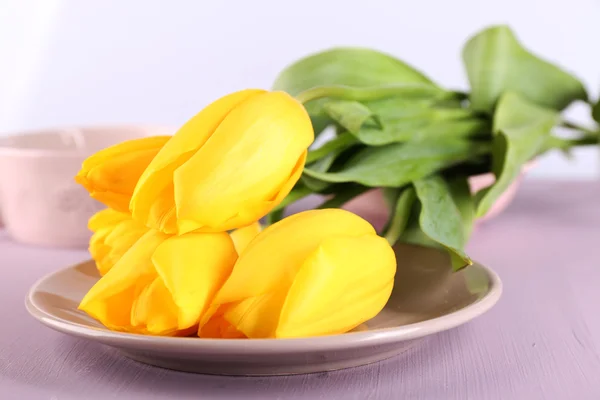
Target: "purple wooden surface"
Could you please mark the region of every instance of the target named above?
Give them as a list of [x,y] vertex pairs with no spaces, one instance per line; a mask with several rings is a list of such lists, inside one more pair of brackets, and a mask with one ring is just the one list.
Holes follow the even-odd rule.
[[600,183],[548,183],[526,182],[514,203],[502,216],[477,230],[470,245],[470,255],[495,269],[504,281],[504,294],[498,305],[489,313],[466,325],[430,338],[404,355],[373,365],[342,371],[290,377],[239,378],[185,374],[142,365],[124,358],[111,349],[51,331],[30,318],[24,309],[23,300],[28,287],[42,275],[88,257],[85,252],[42,249],[15,244],[0,232],[0,264],[2,275],[0,286],[0,399],[160,399],[164,398],[325,399],[503,399],[557,399],[600,400],[600,222]]

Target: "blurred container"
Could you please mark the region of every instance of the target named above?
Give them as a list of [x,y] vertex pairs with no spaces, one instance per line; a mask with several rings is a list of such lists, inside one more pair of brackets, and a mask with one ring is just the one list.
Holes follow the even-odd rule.
[[75,127],[41,130],[33,132],[21,132],[0,138],[0,213],[7,231],[15,240],[30,244],[55,247],[86,248],[91,234],[87,228],[88,218],[104,206],[92,199],[84,188],[74,182],[74,178],[85,158],[99,150],[126,140],[155,135],[169,135],[175,132],[173,128],[131,125],[133,126],[103,126]]

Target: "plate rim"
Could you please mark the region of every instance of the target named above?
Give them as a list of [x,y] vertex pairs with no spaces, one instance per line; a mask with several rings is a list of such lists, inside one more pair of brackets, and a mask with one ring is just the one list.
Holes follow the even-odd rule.
[[93,260],[89,259],[80,263],[74,264],[49,273],[36,281],[28,290],[25,300],[25,307],[31,316],[44,325],[56,331],[69,335],[98,341],[108,345],[125,348],[176,347],[183,351],[219,353],[224,352],[232,353],[254,351],[265,353],[279,353],[283,351],[328,350],[338,350],[388,344],[416,339],[451,329],[467,323],[490,310],[499,300],[503,291],[503,284],[497,273],[490,268],[474,260],[473,266],[484,270],[490,283],[487,292],[474,302],[462,308],[443,315],[426,320],[396,327],[381,328],[373,331],[364,331],[313,337],[268,339],[216,339],[192,337],[178,337],[156,336],[114,331],[74,323],[48,313],[35,304],[33,297],[40,285],[53,276]]

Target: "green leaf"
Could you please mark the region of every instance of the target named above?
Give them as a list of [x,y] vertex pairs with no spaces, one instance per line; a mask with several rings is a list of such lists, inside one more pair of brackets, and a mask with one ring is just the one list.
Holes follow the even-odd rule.
[[472,176],[490,173],[492,169],[491,153],[486,153],[486,154],[472,158],[464,162],[458,164],[449,168],[444,171],[444,175],[449,177],[462,176]]
[[[465,243],[468,240],[474,224],[474,211],[475,209],[474,198],[471,196],[467,178],[458,176],[450,178],[447,182],[451,197],[461,216],[463,227]],[[405,228],[400,237],[400,242],[435,248],[444,249],[446,248],[428,236],[422,231],[419,223],[422,207],[420,201],[415,201],[412,206],[409,218]]]
[[[273,90],[283,90],[295,96],[307,90],[320,86],[342,85],[353,87],[368,87],[401,83],[414,83],[435,86],[426,76],[407,64],[391,56],[375,50],[363,48],[342,47],[325,50],[300,59],[285,68],[278,76],[273,85]],[[304,104],[311,118],[316,135],[320,134],[331,121],[325,114],[322,109],[325,99],[321,99]]]
[[437,175],[422,179],[414,182],[417,197],[421,204],[421,208],[419,218],[419,224],[422,231],[430,238],[440,244],[448,250],[451,257],[453,269],[459,270],[473,263],[463,250],[466,242],[462,215],[453,198],[451,189],[441,176]]
[[[425,84],[389,84],[371,87],[355,87],[335,85],[331,86],[319,86],[300,93],[296,97],[298,101],[302,102],[310,114],[316,136],[321,132],[336,119],[353,131],[357,130],[356,126],[364,123],[370,119],[378,126],[377,114],[386,112],[397,113],[401,111],[400,104],[406,108],[423,107],[427,105],[445,104],[449,106],[456,105],[456,93],[444,91],[437,87]],[[372,112],[368,109],[372,105],[376,112]],[[329,104],[329,110],[324,108]]]
[[550,135],[552,136],[548,136],[537,152],[535,156],[539,156],[544,154],[549,151],[553,150],[557,150],[562,151],[564,155],[570,158],[573,156],[570,152],[572,147],[579,145],[576,140],[559,137]]
[[537,154],[547,142],[552,128],[559,122],[559,113],[532,103],[515,93],[509,91],[500,98],[494,117],[494,125],[493,129],[496,135],[492,147],[492,157],[493,171],[496,176],[496,182],[490,187],[477,194],[480,199],[477,208],[477,216],[481,217],[485,214],[519,174],[522,166]]
[[385,229],[385,237],[392,246],[397,242],[406,228],[408,223],[413,205],[416,199],[415,190],[413,187],[409,187],[400,192],[394,205],[388,226]]
[[328,101],[332,99],[337,99],[351,101],[369,102],[387,98],[396,97],[414,101],[426,101],[442,103],[450,100],[454,96],[453,92],[444,91],[437,87],[420,83],[398,84],[392,84],[364,87],[356,87],[340,85],[318,86],[299,93],[296,97],[297,100],[304,104],[309,112],[314,109],[315,100],[319,102],[318,112],[322,112],[322,106]]
[[[416,112],[416,110],[420,110],[435,106],[443,102],[436,93],[424,93],[420,95],[413,94],[409,96],[408,94],[399,92],[396,95],[378,98],[364,101],[364,104],[377,115],[381,116],[387,120],[396,116],[409,115]],[[454,103],[448,107],[461,108]],[[448,94],[443,95],[448,97]]]
[[352,133],[357,133],[364,124],[369,121],[376,127],[382,128],[378,117],[366,106],[359,102],[353,101],[338,100],[325,103],[323,107],[325,111],[331,118],[339,123],[345,129]]
[[367,145],[378,146],[398,142],[404,142],[414,140],[422,140],[431,138],[489,136],[491,128],[487,119],[481,118],[471,110],[457,106],[439,107],[435,106],[436,101],[432,98],[410,100],[404,97],[392,97],[366,102],[365,104],[354,101],[332,101],[325,104],[324,108],[330,117]]
[[468,180],[468,178],[463,176],[447,178],[448,187],[450,191],[450,194],[461,216],[464,232],[464,242],[466,244],[471,235],[475,219],[475,200],[471,192]]
[[596,122],[600,122],[600,100],[598,100],[592,107],[592,117]]
[[433,84],[426,76],[407,64],[384,53],[369,49],[361,48],[343,47],[330,49],[303,58],[286,67],[276,79],[273,85],[273,89],[286,91],[292,95],[296,95],[304,91],[318,86],[329,85],[344,85],[356,87],[378,86],[393,83],[418,83]]
[[402,242],[422,246],[443,249],[445,250],[445,248],[427,236],[421,229],[419,225],[419,218],[422,208],[419,201],[415,201],[412,208],[406,227],[402,233],[399,241]]
[[439,140],[401,144],[396,143],[384,146],[366,148],[357,152],[354,156],[349,159],[341,170],[334,172],[319,172],[306,168],[304,172],[311,177],[330,182],[354,182],[373,187],[398,187],[427,176],[439,170],[488,152],[489,148],[488,144],[458,139],[454,140]]
[[486,29],[470,38],[463,49],[463,58],[471,88],[471,104],[474,109],[488,112],[492,111],[501,95],[507,91],[513,91],[533,102],[546,107],[561,110],[575,100],[579,99],[586,100],[587,96],[586,90],[580,81],[568,73],[554,65],[535,56],[523,48],[509,27],[505,26],[495,26]]
[[490,135],[490,123],[484,119],[478,118],[461,118],[463,109],[454,114],[443,112],[451,110],[427,110],[420,115],[388,121],[382,121],[383,129],[364,125],[355,135],[359,141],[371,146],[379,146],[397,142],[420,141],[433,139],[466,138]]

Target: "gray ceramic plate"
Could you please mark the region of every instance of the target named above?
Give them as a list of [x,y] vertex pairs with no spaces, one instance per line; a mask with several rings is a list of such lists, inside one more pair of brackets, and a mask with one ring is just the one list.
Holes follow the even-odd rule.
[[340,335],[295,339],[210,339],[155,337],[109,331],[87,315],[77,310],[77,306],[87,290],[99,279],[94,264],[90,261],[64,269],[44,277],[31,288],[26,300],[26,307],[31,315],[52,329],[68,334],[99,342],[118,349],[123,355],[144,363],[171,369],[201,373],[239,375],[271,375],[305,373],[332,370],[367,364],[391,357],[418,343],[420,338],[459,326],[475,318],[490,309],[500,297],[502,289],[501,281],[494,272],[479,264],[451,274],[447,254],[434,250],[411,246],[397,247],[398,260],[402,260],[398,267],[395,289],[385,308],[374,318],[351,332]]

